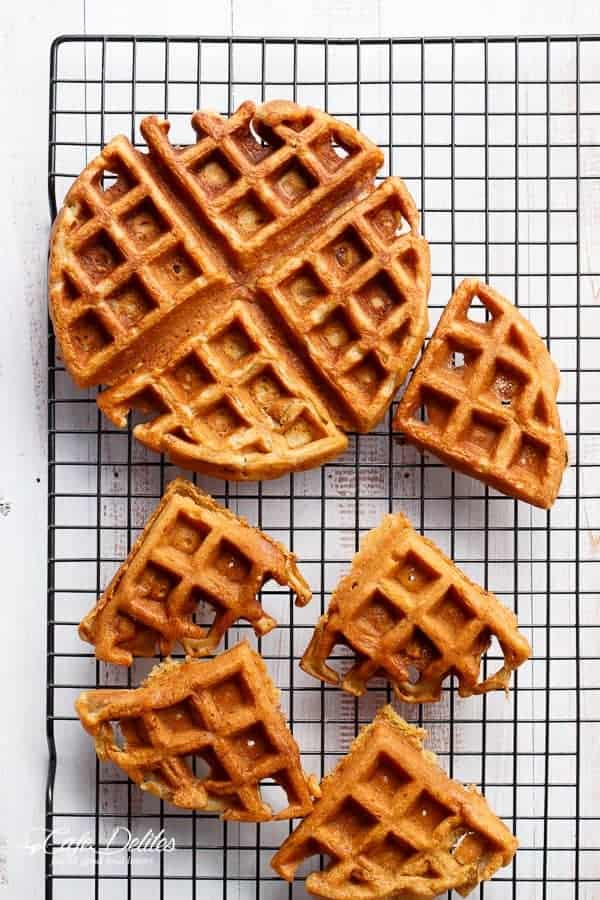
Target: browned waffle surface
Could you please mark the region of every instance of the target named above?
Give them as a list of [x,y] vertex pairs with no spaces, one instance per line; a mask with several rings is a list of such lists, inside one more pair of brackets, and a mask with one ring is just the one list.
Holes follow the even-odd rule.
[[117,137],[90,163],[71,188],[53,229],[49,282],[50,309],[67,368],[80,385],[109,385],[99,402],[105,414],[121,427],[132,407],[149,413],[149,421],[136,427],[136,438],[155,451],[167,453],[179,466],[236,479],[270,477],[316,465],[341,453],[347,445],[346,430],[368,430],[381,419],[420,349],[427,329],[427,297],[430,280],[428,246],[418,232],[418,213],[401,179],[389,178],[376,188],[373,180],[384,159],[378,148],[352,127],[320,111],[285,101],[271,101],[257,108],[247,101],[228,120],[212,113],[196,113],[191,120],[198,138],[192,147],[174,147],[168,140],[168,123],[149,116],[140,126],[149,152],[139,153],[124,136]]
[[353,743],[348,754],[322,783],[322,795],[309,815],[286,840],[271,862],[277,874],[291,882],[300,863],[319,853],[329,860],[324,872],[312,872],[305,881],[308,893],[330,900],[424,900],[455,889],[464,897],[482,881],[491,878],[497,869],[510,863],[517,849],[517,841],[491,809],[481,794],[450,779],[437,764],[434,754],[422,749],[426,732],[408,724],[388,706],[383,708]]
[[[218,811],[227,819],[246,821],[265,821],[303,816],[309,812],[314,787],[301,768],[299,750],[278,706],[279,695],[260,656],[244,642],[208,661],[165,662],[155,667],[140,688],[127,690],[101,689],[84,692],[75,703],[83,727],[94,737],[98,758],[116,763],[141,788],[179,807],[204,811]],[[286,791],[288,806],[275,814],[261,796],[260,783],[269,778]],[[196,774],[208,767],[207,775]]]
[[[80,623],[80,636],[94,645],[97,658],[113,663],[131,665],[134,656],[168,655],[179,642],[188,656],[205,656],[216,648],[229,627],[241,618],[250,621],[257,635],[265,635],[278,623],[262,609],[258,595],[264,583],[271,578],[295,592],[297,605],[306,605],[312,594],[296,565],[295,556],[282,545],[218,504],[185,479],[178,478],[171,483],[127,558],[96,605]],[[195,623],[193,615],[201,608],[215,615],[209,628]]]
[[559,384],[559,373],[539,335],[517,308],[488,286],[475,280],[464,280],[454,293],[399,405],[394,426],[423,451],[430,451],[452,467],[481,480],[507,494],[543,508],[549,508],[556,498],[567,461],[567,446],[560,422],[556,400]]
[[[334,590],[327,613],[319,621],[301,662],[304,671],[356,695],[364,694],[370,678],[382,675],[390,680],[399,699],[405,702],[429,702],[439,700],[444,679],[452,674],[457,677],[459,694],[464,697],[497,689],[508,689],[511,672],[529,658],[530,646],[518,629],[515,615],[498,601],[496,597],[472,582],[434,543],[418,534],[403,514],[387,515],[380,525],[366,535],[348,573]],[[482,659],[493,637],[497,638],[505,660],[499,670],[479,681]],[[356,663],[342,677],[326,662],[337,645],[347,645],[356,655]]]

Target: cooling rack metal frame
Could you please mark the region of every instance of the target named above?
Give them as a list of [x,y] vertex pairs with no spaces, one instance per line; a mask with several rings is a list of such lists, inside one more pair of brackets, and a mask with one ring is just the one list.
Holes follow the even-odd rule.
[[[560,406],[572,460],[553,511],[534,510],[447,469],[430,456],[422,457],[390,430],[391,416],[369,436],[352,436],[348,453],[319,470],[246,486],[196,478],[212,494],[293,547],[315,596],[306,610],[296,610],[288,593],[268,588],[262,598],[282,624],[258,643],[280,688],[307,769],[321,777],[347,748],[355,733],[390,696],[389,687],[377,681],[361,701],[310,680],[297,665],[317,617],[365,532],[387,511],[403,510],[469,573],[516,610],[533,647],[533,659],[515,675],[509,695],[460,700],[449,683],[440,704],[399,710],[430,730],[430,743],[451,775],[478,785],[521,840],[517,861],[471,895],[494,900],[591,900],[600,894],[598,787],[593,753],[600,725],[600,276],[593,224],[600,208],[600,38],[590,36],[349,40],[100,36],[61,36],[51,46],[48,202],[53,218],[71,181],[112,135],[121,131],[140,144],[139,117],[152,112],[170,117],[173,141],[190,142],[189,114],[204,106],[229,114],[241,100],[286,97],[327,109],[356,125],[381,145],[387,161],[382,173],[404,176],[422,212],[423,231],[431,243],[433,276],[430,308],[433,324],[461,276],[480,275],[513,299],[541,332],[563,372]],[[75,890],[79,899],[186,898],[282,900],[307,896],[301,878],[288,887],[269,869],[269,859],[291,825],[235,825],[168,807],[133,788],[116,769],[99,764],[74,715],[73,699],[86,686],[137,684],[149,668],[143,661],[126,673],[97,662],[76,635],[76,624],[114,572],[175,469],[136,445],[129,428],[119,433],[96,411],[94,391],[78,391],[65,373],[49,330],[49,387],[47,715],[48,759],[46,897],[61,900]],[[148,832],[175,842],[175,849],[132,849],[127,838]],[[229,635],[229,644],[251,632],[241,626]]]

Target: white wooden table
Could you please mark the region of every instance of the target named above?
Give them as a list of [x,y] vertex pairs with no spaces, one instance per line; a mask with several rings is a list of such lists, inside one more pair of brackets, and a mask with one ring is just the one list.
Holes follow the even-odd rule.
[[[0,398],[4,428],[0,449],[0,548],[3,578],[0,630],[4,637],[2,661],[0,791],[0,895],[18,899],[41,895],[44,855],[30,846],[41,841],[47,759],[45,736],[46,479],[46,359],[47,333],[45,275],[49,223],[46,178],[47,156],[48,56],[51,39],[61,33],[117,33],[284,36],[393,36],[484,34],[600,33],[600,12],[595,2],[553,0],[542,5],[534,0],[509,0],[498,4],[433,2],[408,5],[393,1],[335,0],[284,4],[268,0],[165,4],[156,0],[125,0],[113,4],[87,0],[63,0],[55,4],[23,0],[0,9],[0,78],[4,132],[0,145],[2,190],[5,213],[2,219],[2,301],[0,305]],[[597,257],[598,244],[593,241],[600,221],[598,196],[584,208],[582,235],[586,254]],[[600,803],[600,763],[589,753],[583,773],[583,786],[590,802]],[[600,534],[583,535],[587,545],[600,554]],[[585,728],[584,740],[598,744],[598,732]],[[590,521],[598,524],[598,508],[590,509]],[[586,656],[598,651],[598,644],[586,646]],[[600,886],[581,897],[597,898]],[[524,900],[542,895],[522,892]]]

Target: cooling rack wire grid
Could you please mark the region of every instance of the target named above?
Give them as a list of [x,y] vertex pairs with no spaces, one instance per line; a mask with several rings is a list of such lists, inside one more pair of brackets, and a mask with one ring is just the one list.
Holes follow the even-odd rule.
[[[295,550],[315,597],[305,609],[295,608],[288,593],[268,584],[262,600],[281,625],[257,643],[278,686],[307,770],[321,777],[346,750],[357,730],[390,695],[381,682],[358,701],[303,674],[297,665],[318,615],[362,537],[386,512],[402,510],[478,581],[516,610],[534,657],[515,675],[510,693],[460,700],[449,685],[440,704],[399,709],[407,719],[423,724],[450,775],[479,787],[521,840],[516,862],[471,896],[499,900],[597,900],[600,895],[600,780],[597,759],[600,719],[600,291],[598,224],[600,220],[600,37],[407,40],[323,40],[69,37],[56,40],[51,53],[49,160],[49,200],[53,216],[72,180],[108,139],[121,132],[140,145],[139,120],[150,112],[169,117],[174,144],[193,140],[189,116],[198,107],[230,113],[245,99],[287,98],[324,108],[361,129],[382,147],[386,162],[380,175],[402,175],[422,212],[422,227],[432,249],[431,325],[464,275],[480,276],[516,302],[546,340],[562,374],[560,409],[572,459],[558,501],[549,513],[518,503],[419,454],[390,431],[391,413],[372,434],[352,437],[346,455],[320,469],[263,483],[231,484],[199,477],[199,485]],[[46,825],[56,836],[46,861],[46,898],[88,900],[280,900],[307,897],[302,880],[288,886],[277,878],[268,864],[291,824],[237,825],[175,809],[132,787],[117,769],[100,764],[72,709],[75,696],[89,686],[139,684],[153,661],[137,661],[130,672],[98,663],[77,636],[76,625],[114,573],[175,469],[141,448],[127,430],[117,431],[97,412],[94,391],[77,390],[64,370],[49,332],[48,734],[50,755]],[[107,852],[107,843],[125,840],[125,827],[138,837],[150,829],[176,841],[173,852]],[[61,840],[88,835],[90,847],[72,853],[57,846]],[[228,645],[250,635],[246,627],[230,631]],[[265,795],[277,804],[277,787],[266,785]]]

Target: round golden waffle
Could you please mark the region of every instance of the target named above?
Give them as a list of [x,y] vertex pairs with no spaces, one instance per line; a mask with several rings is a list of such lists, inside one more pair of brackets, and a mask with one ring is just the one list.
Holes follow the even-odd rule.
[[508,865],[517,850],[517,841],[476,790],[466,788],[448,777],[437,764],[435,755],[423,749],[424,731],[408,724],[388,706],[383,708],[353,743],[348,754],[322,783],[322,795],[309,815],[286,840],[271,861],[276,873],[291,882],[298,866],[313,855],[324,855],[329,861],[324,871],[309,873],[305,886],[310,894],[330,900],[428,900],[454,889],[465,897],[481,882],[490,878],[499,867]]
[[[261,658],[245,641],[211,660],[179,663],[169,660],[155,667],[140,688],[127,690],[101,689],[84,692],[75,703],[83,727],[94,737],[99,759],[112,761],[143,789],[181,808],[221,813],[225,819],[258,822],[302,816],[310,811],[312,794],[317,790],[301,768],[299,751],[278,705],[279,695]],[[289,806],[275,814],[261,796],[259,783],[270,778],[286,792]],[[196,762],[210,769],[206,775],[196,774]]]
[[543,508],[550,508],[556,499],[567,460],[567,444],[562,430],[556,401],[560,376],[544,342],[518,309],[490,287],[473,278],[461,283],[450,300],[406,390],[398,407],[394,427],[423,451],[430,451],[451,467],[481,480],[504,493]]
[[368,431],[381,419],[419,351],[427,329],[427,297],[430,281],[428,244],[418,233],[418,213],[408,192],[399,178],[388,178],[376,188],[372,180],[384,161],[381,151],[354,128],[318,110],[274,100],[259,107],[245,102],[230,119],[199,111],[191,118],[198,140],[190,147],[174,147],[168,140],[169,124],[149,116],[140,125],[149,153],[138,152],[124,136],[113,139],[74,182],[53,228],[49,280],[50,310],[67,369],[79,385],[106,384],[98,404],[113,422],[123,427],[130,409],[142,409],[150,420],[135,427],[135,437],[151,449],[166,453],[177,465],[231,479],[269,478],[320,464],[345,450],[347,430]]
[[[230,627],[241,618],[250,621],[257,635],[266,635],[278,622],[263,611],[258,595],[265,582],[271,578],[295,592],[297,605],[304,606],[311,598],[310,589],[297,568],[295,556],[279,543],[220,505],[182,477],[170,483],[159,504],[129,554],[92,610],[84,617],[79,627],[80,636],[94,645],[97,659],[130,666],[135,656],[169,655],[179,642],[188,656],[204,656],[214,651]],[[214,619],[208,628],[193,621],[200,606],[214,612]]]
[[[359,696],[365,693],[369,679],[382,675],[391,681],[399,700],[411,703],[439,701],[444,680],[452,674],[457,678],[459,695],[465,697],[499,689],[507,690],[512,671],[528,659],[531,649],[526,639],[518,630],[516,616],[493,595],[475,584],[431,541],[417,533],[403,514],[387,515],[380,525],[366,535],[348,573],[335,588],[327,612],[319,621],[301,662],[304,671],[332,684],[341,684],[344,690]],[[348,646],[357,656],[356,662],[342,678],[326,661],[338,644]],[[499,669],[480,680],[482,659],[495,636],[504,655],[504,663]]]

